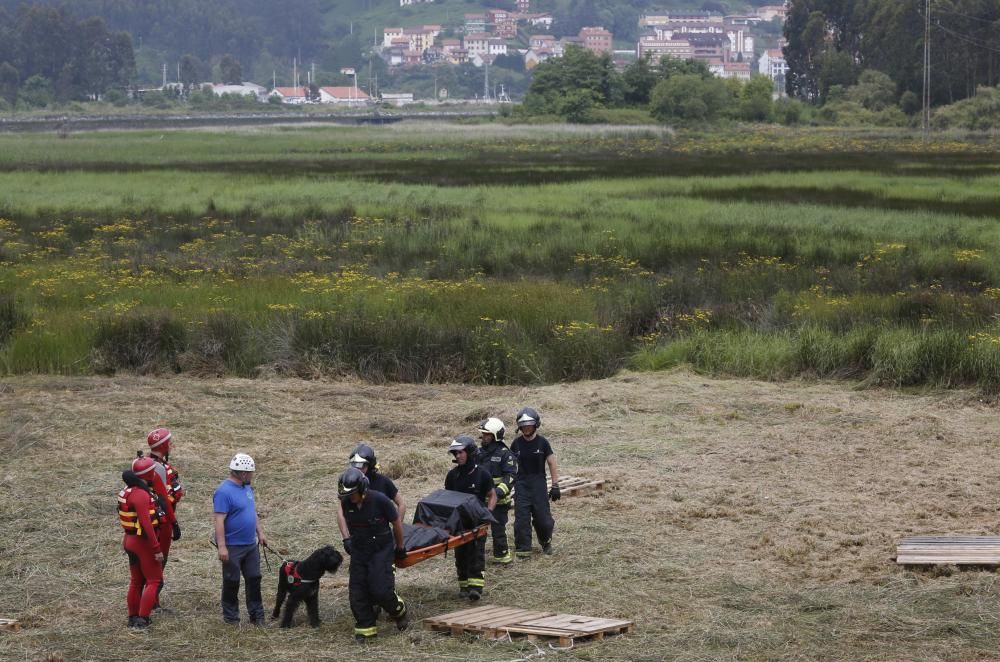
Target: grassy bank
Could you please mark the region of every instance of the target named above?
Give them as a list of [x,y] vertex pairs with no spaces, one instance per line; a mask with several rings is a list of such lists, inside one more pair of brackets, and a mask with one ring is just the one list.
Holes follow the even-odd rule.
[[644,369],[687,363],[709,372],[777,378],[800,374],[847,376],[894,384],[978,384],[990,390],[1000,387],[1000,368],[993,340],[1000,337],[1000,251],[995,220],[1000,180],[988,138],[944,136],[925,146],[907,134],[757,132],[708,136],[643,129],[568,130],[552,135],[507,127],[417,128],[411,129],[310,129],[0,137],[0,186],[6,191],[0,210],[0,366],[6,372],[112,373],[119,370],[208,374],[355,374],[374,380],[524,383],[607,376],[625,364]]
[[[300,609],[294,630],[228,628],[219,610],[220,570],[209,540],[212,496],[234,451],[251,452],[257,463],[257,502],[270,543],[288,558],[302,558],[322,544],[341,545],[332,508],[336,473],[358,439],[370,440],[410,506],[440,486],[450,465],[448,441],[491,413],[508,421],[524,404],[539,407],[563,474],[609,479],[611,487],[601,495],[565,496],[554,506],[556,555],[486,570],[485,605],[634,620],[635,633],[556,652],[557,642],[497,641],[413,629],[402,636],[383,618],[378,642],[362,652],[380,660],[685,660],[990,660],[1000,631],[995,571],[896,567],[892,560],[896,542],[905,535],[996,534],[995,477],[1000,470],[995,408],[968,391],[917,395],[877,389],[861,392],[844,385],[717,380],[674,370],[549,386],[375,385],[349,380],[36,377],[6,377],[0,395],[0,484],[11,496],[0,510],[0,614],[21,620],[22,631],[0,635],[0,660],[135,660],[139,649],[172,659],[281,659],[340,660],[353,650],[346,567],[321,581],[319,630],[309,628]],[[172,546],[163,601],[177,613],[155,617],[152,633],[138,640],[125,629],[128,570],[114,507],[120,472],[153,426],[169,425],[176,444],[171,454],[188,494],[178,509],[184,536]],[[452,554],[397,571],[396,583],[415,620],[469,607],[458,599]],[[265,604],[272,606],[278,565],[273,554],[263,585]]]

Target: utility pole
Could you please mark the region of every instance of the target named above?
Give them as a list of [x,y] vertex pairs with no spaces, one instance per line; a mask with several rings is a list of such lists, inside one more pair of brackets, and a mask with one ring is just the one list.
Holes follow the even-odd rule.
[[167,79],[167,64],[163,62],[162,67],[162,84],[161,89],[166,89]]
[[923,139],[926,143],[929,137],[930,117],[930,101],[931,97],[930,84],[930,0],[925,0],[925,23],[923,63],[923,103],[922,122]]
[[484,59],[485,74],[484,83],[484,103],[489,103],[489,63],[488,59]]

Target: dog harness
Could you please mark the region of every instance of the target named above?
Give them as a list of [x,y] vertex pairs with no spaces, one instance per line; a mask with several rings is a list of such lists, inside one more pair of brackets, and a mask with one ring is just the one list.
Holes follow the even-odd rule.
[[300,574],[297,567],[298,563],[294,561],[284,561],[281,567],[281,575],[290,588],[297,588],[304,583],[312,583],[318,581],[315,579],[304,579]]

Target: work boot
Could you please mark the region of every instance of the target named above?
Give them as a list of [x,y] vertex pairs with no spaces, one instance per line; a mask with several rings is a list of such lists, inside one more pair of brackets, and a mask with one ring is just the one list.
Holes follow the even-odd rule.
[[136,616],[132,622],[129,627],[136,629],[145,629],[149,627],[151,623],[151,619],[147,617]]
[[409,618],[407,613],[406,613],[395,619],[395,621],[397,630],[401,632],[406,630],[410,624]]
[[513,560],[513,556],[509,550],[507,553],[501,556],[494,556],[492,560],[493,563],[507,565],[505,564],[510,564]]
[[360,634],[355,634],[354,637],[355,643],[360,644],[367,644],[369,640],[373,639],[373,636],[367,636]]
[[137,616],[129,616],[128,619],[128,623],[127,627],[129,627],[129,628],[133,627]]
[[464,587],[459,590],[458,596],[459,594],[459,598],[464,599],[469,597],[469,589]]
[[468,596],[469,600],[473,602],[478,602],[481,598],[481,592],[476,590],[470,590]]
[[541,543],[542,552],[546,555],[550,556],[554,554],[552,546],[551,541],[548,542]]
[[155,614],[160,615],[172,615],[176,613],[175,608],[165,607],[161,605],[157,605],[153,610]]

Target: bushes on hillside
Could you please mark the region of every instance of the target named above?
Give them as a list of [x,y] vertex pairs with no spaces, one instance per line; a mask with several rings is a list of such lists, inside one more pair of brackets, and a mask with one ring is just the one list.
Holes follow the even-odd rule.
[[129,370],[144,374],[175,371],[179,368],[177,357],[185,349],[186,335],[185,325],[166,311],[135,311],[119,316],[108,316],[99,320],[95,331],[90,360],[92,369],[98,374],[113,374],[120,370]]

